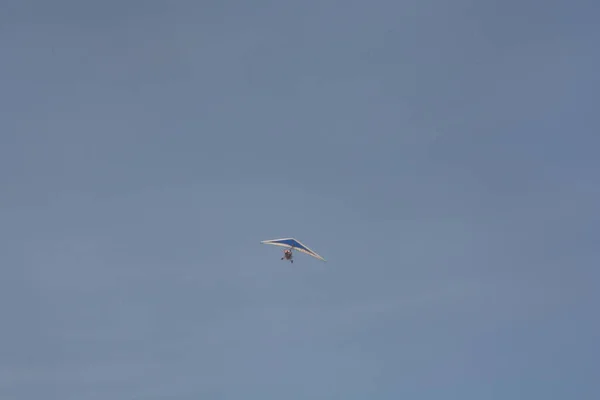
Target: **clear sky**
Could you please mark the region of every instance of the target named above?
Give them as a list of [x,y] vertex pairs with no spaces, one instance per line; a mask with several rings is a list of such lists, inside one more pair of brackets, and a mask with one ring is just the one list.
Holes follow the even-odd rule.
[[[471,1],[463,0],[145,1],[3,0],[0,15],[0,397],[5,400],[311,399],[597,400],[600,396],[600,323],[598,319],[600,188],[600,78],[598,7],[597,1]],[[260,240],[294,236],[328,259],[327,264],[300,254],[293,265],[280,261],[281,250]]]

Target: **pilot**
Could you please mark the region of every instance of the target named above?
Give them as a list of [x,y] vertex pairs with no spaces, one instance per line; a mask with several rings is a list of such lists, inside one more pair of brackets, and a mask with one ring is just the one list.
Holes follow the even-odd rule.
[[283,256],[282,260],[284,259],[289,260],[293,262],[291,259],[292,259],[292,251],[288,249],[287,248],[284,252],[284,258]]

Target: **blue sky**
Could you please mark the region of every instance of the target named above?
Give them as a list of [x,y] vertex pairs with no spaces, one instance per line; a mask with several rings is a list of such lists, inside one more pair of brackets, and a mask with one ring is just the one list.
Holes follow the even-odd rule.
[[[101,2],[5,0],[0,17],[0,185],[1,256],[0,303],[0,397],[7,400],[310,399],[596,399],[600,397],[597,304],[600,202],[598,147],[600,93],[597,14],[600,8],[591,1],[353,1],[107,1]],[[329,260],[324,264],[299,254],[293,266],[280,261],[280,249],[259,244],[261,240],[295,236]]]

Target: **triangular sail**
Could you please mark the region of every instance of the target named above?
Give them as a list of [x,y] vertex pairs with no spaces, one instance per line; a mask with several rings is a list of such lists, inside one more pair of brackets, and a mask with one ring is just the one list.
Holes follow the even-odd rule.
[[325,262],[326,260],[321,256],[303,244],[299,241],[293,238],[280,238],[282,239],[277,239],[261,241],[261,243],[273,245],[292,249],[303,253],[311,256]]

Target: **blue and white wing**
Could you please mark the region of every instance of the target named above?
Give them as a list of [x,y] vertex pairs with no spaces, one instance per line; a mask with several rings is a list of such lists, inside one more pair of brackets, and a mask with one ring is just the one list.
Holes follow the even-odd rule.
[[308,255],[325,262],[326,260],[321,256],[303,244],[299,241],[293,238],[284,238],[280,239],[277,239],[261,241],[261,243],[273,245],[291,249],[301,252]]

